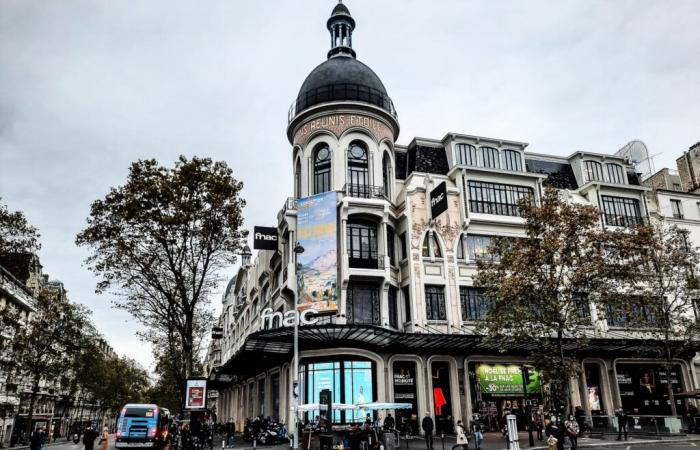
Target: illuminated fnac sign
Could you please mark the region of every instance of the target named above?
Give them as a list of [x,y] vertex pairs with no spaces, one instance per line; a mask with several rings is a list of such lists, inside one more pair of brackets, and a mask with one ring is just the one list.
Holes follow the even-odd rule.
[[312,325],[318,322],[318,318],[310,318],[307,316],[319,314],[317,310],[311,309],[306,309],[300,312],[290,311],[283,313],[279,311],[274,312],[272,308],[267,308],[263,310],[261,315],[262,329],[270,329],[282,327],[289,327],[294,326],[298,319],[300,325]]

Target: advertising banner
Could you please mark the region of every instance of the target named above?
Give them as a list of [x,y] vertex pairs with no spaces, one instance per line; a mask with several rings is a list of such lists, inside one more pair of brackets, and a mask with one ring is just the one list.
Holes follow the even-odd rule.
[[298,241],[305,251],[297,256],[297,281],[299,300],[299,310],[313,309],[321,313],[337,311],[337,215],[336,194],[335,190],[297,200],[297,227]]
[[[480,364],[477,370],[481,394],[517,396],[523,396],[523,388],[522,365],[498,365]],[[527,387],[528,394],[541,394],[539,375],[537,371],[531,368],[530,371],[530,381]]]
[[186,383],[185,404],[185,410],[201,410],[206,409],[207,389],[207,379],[188,379]]
[[447,194],[446,183],[443,181],[430,192],[431,216],[434,219],[447,210],[448,208]]

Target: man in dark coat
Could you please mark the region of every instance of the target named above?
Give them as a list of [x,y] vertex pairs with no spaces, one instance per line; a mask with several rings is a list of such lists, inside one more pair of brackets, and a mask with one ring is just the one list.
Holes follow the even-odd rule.
[[433,438],[434,424],[433,420],[430,416],[430,412],[426,412],[426,414],[422,421],[421,425],[425,435],[427,450],[433,450]]
[[628,438],[627,427],[628,417],[625,411],[620,407],[615,414],[618,424],[618,434],[617,441],[621,440],[622,435],[624,431],[624,437],[626,441]]
[[90,428],[86,429],[83,435],[83,443],[85,447],[85,450],[94,450],[94,444],[98,436],[98,434],[92,427],[88,427]]
[[43,434],[41,429],[39,428],[34,431],[30,438],[30,450],[40,450],[43,444]]

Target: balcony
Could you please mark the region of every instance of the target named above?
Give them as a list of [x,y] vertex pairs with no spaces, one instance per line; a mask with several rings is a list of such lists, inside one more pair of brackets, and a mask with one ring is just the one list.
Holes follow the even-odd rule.
[[326,85],[311,89],[299,94],[296,100],[290,107],[288,115],[288,121],[290,124],[296,116],[303,111],[313,106],[323,103],[338,101],[353,101],[370,104],[378,107],[386,111],[396,119],[398,118],[397,114],[392,101],[386,94],[376,89],[365,85],[354,83],[336,83]]
[[343,189],[345,195],[356,198],[373,199],[383,199],[388,200],[384,190],[383,186],[378,186],[362,184],[346,184]]
[[378,256],[373,258],[354,258],[348,255],[348,264],[350,268],[365,269],[380,270],[384,270],[385,266],[384,262],[385,258],[382,254]]
[[640,216],[631,216],[614,214],[606,213],[602,213],[606,225],[620,227],[631,228],[646,224],[647,222],[645,218]]

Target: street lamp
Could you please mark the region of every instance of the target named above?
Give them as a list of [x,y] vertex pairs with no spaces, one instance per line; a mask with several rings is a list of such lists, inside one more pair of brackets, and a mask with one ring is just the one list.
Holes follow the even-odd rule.
[[299,445],[298,406],[299,408],[299,381],[298,377],[299,371],[299,348],[298,343],[299,321],[299,314],[298,310],[299,302],[299,292],[298,275],[297,256],[304,252],[304,248],[298,241],[293,249],[294,255],[294,269],[296,285],[294,291],[294,307],[295,319],[294,324],[293,377],[294,415],[294,420],[293,449],[297,450]]

